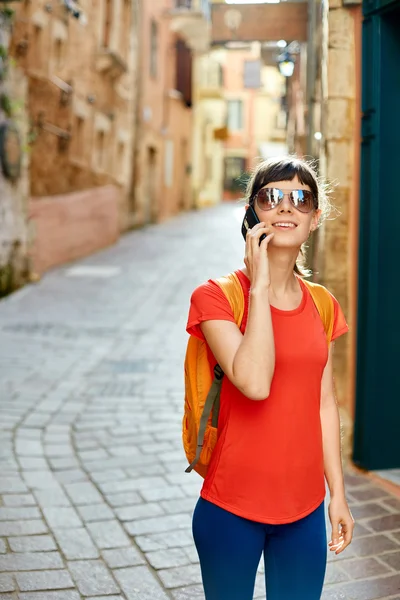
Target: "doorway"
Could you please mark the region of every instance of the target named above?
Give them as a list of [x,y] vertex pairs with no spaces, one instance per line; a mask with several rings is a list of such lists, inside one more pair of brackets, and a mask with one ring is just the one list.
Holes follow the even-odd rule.
[[400,468],[399,424],[400,420],[399,383],[400,312],[398,308],[400,289],[398,274],[399,252],[399,238],[398,225],[400,221],[398,162],[400,139],[400,113],[398,106],[400,95],[400,71],[398,67],[400,60],[400,1],[392,2],[390,10],[386,4],[376,11],[376,5],[365,1],[364,12],[366,16],[363,25],[363,103],[361,167],[358,316],[357,351],[357,383],[353,462],[369,470]]

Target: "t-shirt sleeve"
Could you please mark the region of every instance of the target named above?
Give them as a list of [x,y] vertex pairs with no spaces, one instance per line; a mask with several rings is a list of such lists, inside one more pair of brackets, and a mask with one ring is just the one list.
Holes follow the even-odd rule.
[[228,300],[220,287],[214,281],[210,280],[195,289],[191,297],[188,320],[186,329],[188,333],[202,340],[205,339],[200,327],[200,323],[209,320],[223,320],[235,322],[234,316]]
[[334,304],[334,322],[332,336],[332,341],[333,341],[342,335],[348,332],[349,328],[347,323],[343,312],[339,303],[335,297],[331,293]]

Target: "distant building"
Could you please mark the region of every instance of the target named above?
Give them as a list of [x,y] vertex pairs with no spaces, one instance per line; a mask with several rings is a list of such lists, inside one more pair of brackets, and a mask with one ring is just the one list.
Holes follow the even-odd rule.
[[247,176],[259,159],[287,152],[286,137],[287,116],[284,104],[285,92],[285,80],[279,72],[276,64],[272,64],[261,43],[257,42],[245,43],[230,42],[224,45],[216,46],[206,55],[199,59],[194,88],[196,96],[195,124],[194,181],[196,201],[197,205],[212,204],[224,199],[233,199],[243,196]]
[[208,0],[152,0],[152,2],[143,2],[139,31],[139,77],[139,96],[137,108],[137,141],[133,167],[133,184],[131,193],[132,209],[132,226],[164,219],[193,206],[191,183],[192,163],[193,108],[192,80],[194,59],[197,53],[206,51],[209,45],[211,24]]

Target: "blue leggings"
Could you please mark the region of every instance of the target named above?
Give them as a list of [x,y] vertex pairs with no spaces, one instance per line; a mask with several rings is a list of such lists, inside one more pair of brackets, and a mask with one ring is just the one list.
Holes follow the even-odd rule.
[[264,556],[267,600],[320,600],[326,568],[327,546],[324,503],[308,516],[290,524],[270,525],[249,520],[235,515],[201,498],[195,508],[193,519],[193,535],[200,560],[203,583],[206,600],[252,600],[257,569],[263,552]]

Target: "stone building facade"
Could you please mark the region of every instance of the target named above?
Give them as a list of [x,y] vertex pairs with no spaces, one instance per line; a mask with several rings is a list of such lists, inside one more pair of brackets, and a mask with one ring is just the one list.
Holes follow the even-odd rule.
[[[28,83],[23,71],[14,65],[8,59],[10,35],[10,22],[0,9],[0,43],[2,58],[1,62],[0,93],[1,164],[0,173],[0,297],[19,287],[24,284],[29,274],[28,248],[28,221],[27,217],[28,209],[29,188],[28,181],[29,154],[23,147],[23,141],[27,135],[29,125],[27,115]],[[17,130],[20,142],[19,147],[11,149],[11,156],[4,140],[4,134],[9,123]],[[19,164],[18,175],[12,177],[3,163],[10,159]]]
[[140,90],[137,108],[137,143],[133,166],[133,185],[131,195],[134,208],[132,225],[135,226],[154,221],[160,221],[194,205],[191,183],[192,164],[193,104],[192,78],[197,55],[208,49],[210,38],[210,16],[208,0],[154,0],[142,3],[141,18],[139,30],[140,63]]
[[53,266],[115,242],[121,229],[126,228],[130,211],[129,192],[131,185],[131,167],[135,134],[135,111],[137,64],[136,34],[138,5],[137,0],[98,0],[83,3],[34,0],[17,4],[10,51],[27,80],[27,106],[30,122],[29,216],[31,223],[31,260],[33,270],[40,273]]
[[322,56],[325,61],[322,66],[326,74],[326,80],[322,85],[323,95],[322,100],[324,137],[320,155],[322,175],[326,177],[332,189],[331,199],[336,211],[334,217],[325,223],[318,242],[318,257],[315,265],[321,280],[338,298],[348,320],[351,332],[337,341],[334,366],[336,386],[343,427],[343,445],[345,456],[351,456],[354,421],[355,397],[355,365],[356,343],[357,304],[358,235],[358,221],[361,135],[361,27],[362,17],[360,4],[331,0],[325,17],[328,21],[323,28],[326,34]]

